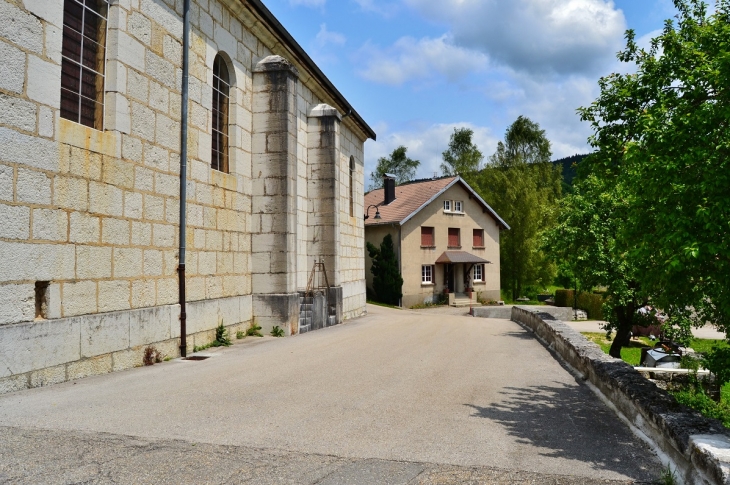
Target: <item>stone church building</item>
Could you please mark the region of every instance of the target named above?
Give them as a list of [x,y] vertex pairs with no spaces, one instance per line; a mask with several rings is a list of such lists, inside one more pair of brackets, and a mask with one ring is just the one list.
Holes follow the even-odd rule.
[[[259,0],[191,0],[187,31],[182,0],[0,0],[0,365],[0,393],[138,366],[148,344],[172,357],[180,355],[181,343],[189,349],[211,342],[221,321],[233,334],[255,322],[267,333],[276,325],[290,335],[343,321],[365,312],[363,197],[363,146],[375,133]],[[184,66],[184,36],[189,32],[189,66]],[[184,265],[184,286],[179,281],[181,261]],[[187,175],[181,200],[181,172]],[[187,337],[181,340],[181,317]]]

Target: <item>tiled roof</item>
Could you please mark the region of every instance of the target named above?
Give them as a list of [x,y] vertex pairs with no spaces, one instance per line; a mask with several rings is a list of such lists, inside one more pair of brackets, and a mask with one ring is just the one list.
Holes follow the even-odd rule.
[[364,200],[365,208],[375,205],[380,213],[381,219],[374,219],[375,212],[372,208],[369,213],[369,218],[365,220],[365,226],[372,226],[382,224],[402,224],[443,191],[456,183],[460,183],[493,217],[500,228],[509,230],[510,228],[490,206],[489,206],[460,176],[420,181],[396,186],[396,199],[388,205],[384,205],[384,189],[374,190],[366,194]]
[[377,206],[381,216],[380,220],[374,219],[375,211],[371,208],[369,219],[365,220],[365,225],[371,225],[387,223],[399,223],[422,206],[456,179],[456,177],[449,177],[401,185],[395,187],[396,199],[388,205],[383,205],[384,199],[384,189],[374,190],[365,195],[364,203],[366,208],[373,204]]
[[490,264],[490,261],[484,259],[472,254],[465,251],[445,251],[436,261],[436,263],[483,263]]

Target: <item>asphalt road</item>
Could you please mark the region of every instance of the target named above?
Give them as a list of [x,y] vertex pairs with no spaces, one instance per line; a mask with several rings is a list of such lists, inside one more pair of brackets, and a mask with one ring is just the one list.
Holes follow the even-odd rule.
[[27,483],[180,483],[184,476],[191,483],[554,483],[577,484],[649,481],[657,477],[662,467],[652,453],[582,382],[576,381],[532,335],[514,322],[370,307],[368,316],[337,327],[283,339],[249,339],[200,362],[178,361],[0,396],[0,482]]

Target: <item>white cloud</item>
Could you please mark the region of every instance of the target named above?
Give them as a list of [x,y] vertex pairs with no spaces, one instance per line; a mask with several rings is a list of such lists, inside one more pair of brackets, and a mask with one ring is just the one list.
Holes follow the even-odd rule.
[[315,38],[315,42],[319,47],[323,47],[331,44],[338,45],[342,45],[346,43],[346,38],[343,34],[327,30],[327,26],[324,23],[320,25],[320,29]]
[[310,7],[324,7],[327,0],[289,0],[290,5],[295,6],[300,5]]
[[626,24],[623,12],[616,8],[612,0],[404,0],[410,5],[436,21],[446,23],[451,30],[455,43],[461,46],[482,51],[492,59],[517,70],[545,74],[592,73],[600,69],[620,49]]
[[363,77],[374,82],[391,85],[400,85],[410,80],[432,78],[435,72],[452,81],[460,78],[473,71],[483,70],[487,65],[487,57],[482,53],[454,45],[450,36],[444,35],[437,38],[430,38],[426,37],[419,40],[412,37],[403,37],[396,41],[394,45],[384,50],[371,44],[367,44],[360,50],[360,56],[365,58],[365,67],[359,72]]
[[373,0],[354,0],[360,7],[363,11],[376,13],[381,15],[385,17],[392,17],[398,10],[398,5],[394,3],[384,3],[379,1]]
[[376,167],[378,158],[390,155],[395,148],[402,145],[408,148],[407,154],[410,158],[421,161],[416,177],[421,178],[431,177],[435,174],[441,176],[440,165],[443,161],[442,152],[446,150],[451,136],[455,128],[465,127],[474,130],[474,135],[472,140],[485,155],[485,159],[495,151],[498,139],[494,137],[489,128],[478,126],[468,122],[452,123],[417,126],[402,131],[388,132],[387,125],[377,125],[379,135],[377,142],[367,141],[365,166],[366,176],[366,187],[370,182],[369,177]]

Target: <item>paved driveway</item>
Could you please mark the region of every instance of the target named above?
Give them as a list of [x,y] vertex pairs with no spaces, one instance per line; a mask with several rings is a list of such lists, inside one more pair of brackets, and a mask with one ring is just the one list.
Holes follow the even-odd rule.
[[[290,338],[249,339],[200,362],[176,361],[49,387],[0,396],[0,479],[14,477],[12,468],[22,461],[23,446],[39,461],[17,480],[64,466],[60,461],[45,462],[33,443],[44,447],[44,440],[85,443],[90,450],[108,448],[118,454],[136,436],[146,446],[164,440],[187,463],[181,450],[193,443],[226,457],[258,449],[263,455],[284,454],[280,464],[297,457],[319,457],[321,471],[339,460],[351,468],[336,468],[353,479],[334,480],[338,483],[385,483],[376,474],[407,467],[402,477],[397,472],[388,483],[410,483],[416,477],[444,473],[523,473],[520,483],[542,476],[553,477],[544,483],[588,483],[597,480],[647,480],[657,476],[660,466],[654,456],[590,390],[570,374],[527,332],[514,322],[370,307],[368,316],[339,326]],[[303,480],[299,483],[320,483],[321,478]],[[308,469],[301,461],[301,473]]]

